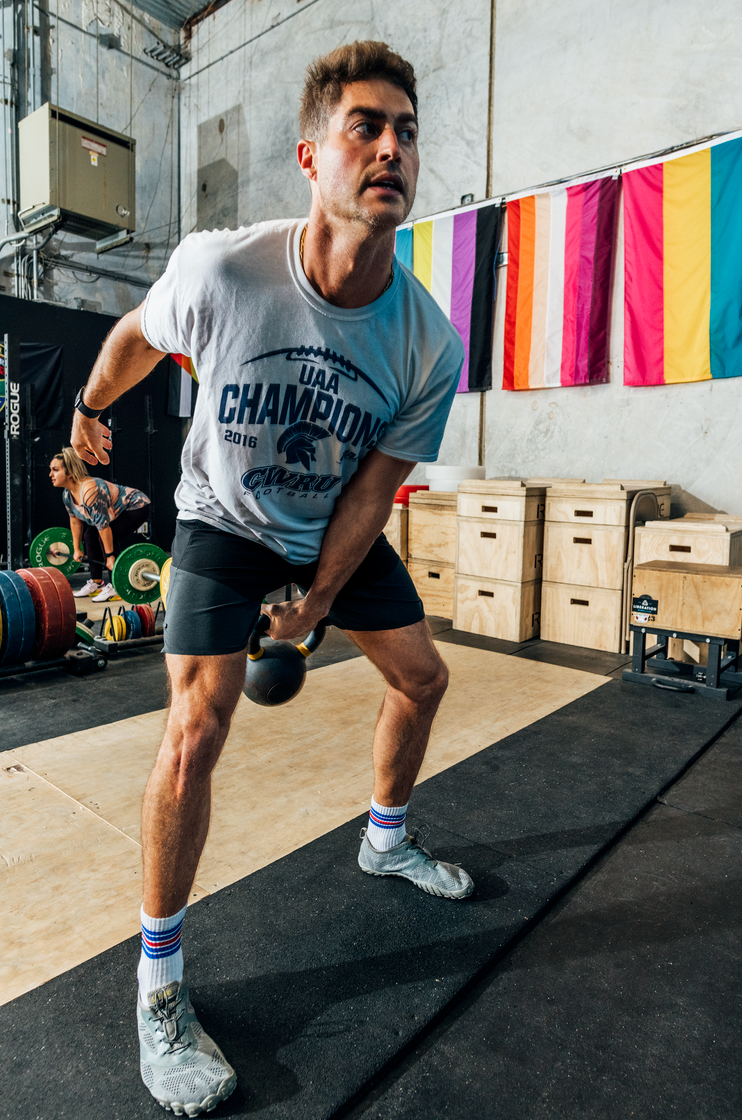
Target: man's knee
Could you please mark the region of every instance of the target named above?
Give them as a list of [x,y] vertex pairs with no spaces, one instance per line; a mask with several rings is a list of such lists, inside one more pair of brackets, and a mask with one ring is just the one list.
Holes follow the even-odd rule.
[[191,783],[205,781],[213,770],[218,760],[230,726],[231,714],[209,705],[181,705],[171,709],[165,737],[158,756],[157,766],[169,771],[174,785],[179,788]]
[[413,675],[403,683],[400,689],[408,699],[420,707],[437,709],[448,687],[449,675],[448,669],[442,658],[436,654],[424,668]]

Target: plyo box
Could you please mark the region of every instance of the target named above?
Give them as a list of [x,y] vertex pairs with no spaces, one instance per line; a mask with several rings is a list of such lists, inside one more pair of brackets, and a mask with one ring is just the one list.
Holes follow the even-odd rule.
[[401,503],[395,503],[387,523],[383,531],[387,539],[406,565],[408,557],[408,507]]
[[655,625],[658,629],[683,631],[694,634],[738,640],[742,637],[742,567],[681,563],[655,560],[634,567],[631,621],[636,625],[646,624],[648,629]]
[[623,647],[621,615],[622,611],[624,566],[627,552],[631,506],[634,498],[641,490],[651,490],[656,496],[661,520],[669,517],[671,488],[662,480],[607,480],[600,484],[553,484],[547,492],[541,622],[541,637],[545,640],[620,653]]
[[409,495],[408,540],[408,569],[427,613],[449,618],[453,617],[454,571],[456,543],[456,520],[457,492],[440,492],[420,490]]
[[542,566],[546,484],[530,485],[520,480],[468,480],[459,486],[455,570],[454,628],[517,642],[538,635],[540,608],[540,585]]
[[636,565],[655,560],[664,560],[680,563],[697,563],[737,567],[742,565],[742,521],[732,518],[725,521],[714,519],[694,520],[683,518],[670,521],[653,521],[636,528],[634,553]]

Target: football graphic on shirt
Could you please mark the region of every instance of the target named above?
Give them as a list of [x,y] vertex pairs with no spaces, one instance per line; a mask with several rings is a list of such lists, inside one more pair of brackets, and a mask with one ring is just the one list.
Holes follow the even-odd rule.
[[329,436],[329,432],[315,424],[305,421],[299,421],[285,429],[278,441],[277,447],[278,453],[285,453],[287,464],[301,463],[308,471],[311,467],[311,462],[316,458],[314,448],[315,442]]

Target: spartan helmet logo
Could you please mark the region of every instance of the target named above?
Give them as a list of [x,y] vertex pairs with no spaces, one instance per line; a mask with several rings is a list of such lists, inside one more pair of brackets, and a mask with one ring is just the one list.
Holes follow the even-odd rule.
[[329,432],[315,424],[305,421],[300,421],[288,427],[278,440],[277,448],[279,453],[286,453],[286,464],[301,463],[307,470],[311,470],[311,464],[315,457],[314,445],[316,441],[329,437]]

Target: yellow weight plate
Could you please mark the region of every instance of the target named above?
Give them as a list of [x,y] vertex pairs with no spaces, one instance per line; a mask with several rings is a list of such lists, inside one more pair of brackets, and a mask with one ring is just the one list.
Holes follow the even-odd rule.
[[111,619],[106,622],[103,635],[107,640],[116,641],[116,642],[125,640],[126,636],[126,623],[124,619],[121,615],[114,615]]
[[167,608],[167,603],[166,601],[169,588],[172,559],[168,558],[162,566],[160,581],[160,593],[164,608]]

